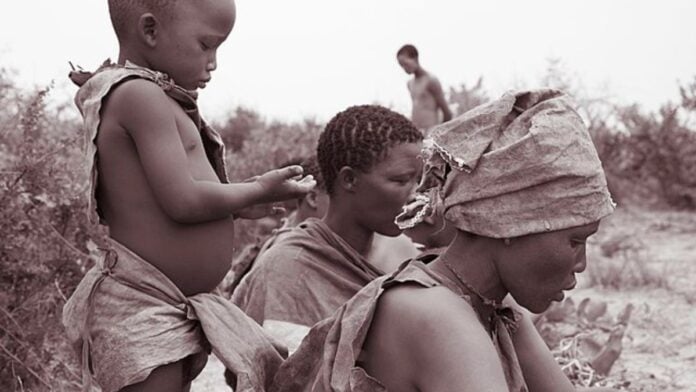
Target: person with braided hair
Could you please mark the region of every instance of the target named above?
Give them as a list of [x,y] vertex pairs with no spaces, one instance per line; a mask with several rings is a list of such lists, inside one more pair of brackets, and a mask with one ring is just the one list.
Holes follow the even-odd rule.
[[[289,323],[302,327],[294,337],[279,336],[292,350],[309,327],[328,316],[365,285],[386,272],[384,264],[371,263],[368,258],[377,234],[389,237],[400,236],[401,230],[395,223],[395,219],[411,196],[423,165],[420,158],[422,135],[407,118],[389,109],[375,105],[352,106],[334,116],[326,126],[318,141],[317,154],[320,170],[329,199],[327,214],[321,219],[311,217],[280,238],[258,259],[256,267],[247,275],[233,295],[233,302],[273,334],[274,326],[285,326]],[[406,261],[412,254],[398,261]]]

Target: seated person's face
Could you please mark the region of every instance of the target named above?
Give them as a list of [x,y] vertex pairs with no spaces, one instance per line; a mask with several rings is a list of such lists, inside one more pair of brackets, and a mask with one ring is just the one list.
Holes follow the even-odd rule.
[[194,2],[188,1],[180,1],[176,3],[174,20],[163,20],[157,35],[157,44],[154,48],[153,58],[149,59],[153,68],[166,73],[179,85],[186,89],[193,90],[204,87],[211,77],[211,73],[217,66],[216,59],[218,47],[223,43],[233,28],[236,14],[233,0],[203,0]]
[[576,283],[575,274],[584,271],[586,266],[586,250],[585,244],[588,238],[598,230],[599,222],[567,229],[512,238],[510,244],[501,248],[501,254],[496,264],[502,283],[518,303],[534,313],[541,313],[549,307],[552,301],[562,301],[564,297],[563,291],[574,288]]
[[422,145],[421,143],[405,143],[391,147],[384,159],[377,163],[367,172],[358,172],[355,193],[357,219],[364,226],[374,232],[389,236],[398,236],[401,232],[394,222],[395,217],[401,212],[402,207],[411,197],[416,185],[422,166],[422,161],[420,157]]

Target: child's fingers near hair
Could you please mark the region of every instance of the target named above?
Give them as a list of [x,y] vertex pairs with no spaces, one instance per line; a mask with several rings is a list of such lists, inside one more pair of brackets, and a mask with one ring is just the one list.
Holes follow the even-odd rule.
[[301,197],[310,191],[316,186],[316,182],[313,177],[310,175],[302,178],[298,180],[291,179],[286,182],[287,190],[291,195],[291,197]]
[[298,180],[296,182],[299,188],[308,191],[312,189],[316,186],[316,181],[312,175],[308,175]]
[[293,166],[288,166],[277,170],[281,176],[285,179],[293,179],[293,178],[301,176],[303,174],[303,170],[302,166],[296,165],[291,165]]

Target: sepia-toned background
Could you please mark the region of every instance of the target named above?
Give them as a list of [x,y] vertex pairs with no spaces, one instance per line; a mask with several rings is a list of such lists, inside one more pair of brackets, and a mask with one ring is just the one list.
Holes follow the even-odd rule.
[[[620,343],[620,355],[609,372],[609,379],[630,391],[693,391],[696,384],[696,257],[696,24],[696,2],[686,0],[602,1],[424,1],[238,0],[238,23],[219,53],[218,67],[208,88],[201,92],[201,108],[221,132],[227,145],[231,179],[240,180],[312,152],[319,132],[331,115],[353,104],[380,103],[408,115],[410,108],[406,75],[396,63],[395,52],[405,42],[418,46],[422,65],[439,77],[453,112],[460,113],[514,88],[548,86],[564,89],[575,97],[607,171],[609,185],[620,207],[589,244],[589,267],[571,300],[545,314],[536,324],[568,372],[578,374],[571,361],[583,353],[562,350],[578,336],[589,336],[603,348],[627,305],[633,309]],[[79,389],[79,370],[60,323],[61,307],[93,260],[91,254],[104,234],[86,221],[81,150],[81,128],[78,113],[71,100],[76,88],[67,81],[68,60],[89,70],[119,54],[104,0],[27,0],[0,4],[0,348],[0,389],[4,391],[73,391]],[[213,361],[193,391],[225,391],[219,365]],[[254,240],[255,222],[243,222],[234,241],[240,247]],[[594,306],[590,315],[578,308],[586,297]]]

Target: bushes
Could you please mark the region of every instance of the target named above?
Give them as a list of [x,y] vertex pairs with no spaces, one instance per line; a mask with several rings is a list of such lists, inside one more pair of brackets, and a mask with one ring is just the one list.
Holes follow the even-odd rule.
[[605,123],[591,130],[610,182],[613,193],[621,201],[653,206],[666,206],[684,209],[696,209],[696,130],[688,128],[688,119],[695,111],[684,104],[677,106],[666,103],[657,114],[643,114],[637,105],[616,108],[614,114],[619,122],[614,130],[610,128]]
[[51,87],[26,95],[5,78],[7,73],[0,73],[0,139],[2,147],[0,165],[0,217],[2,224],[0,251],[0,385],[17,390],[46,389],[50,387],[56,390],[75,390],[79,379],[72,356],[69,353],[60,322],[61,312],[67,293],[71,292],[84,272],[84,267],[89,261],[86,245],[91,233],[83,213],[84,205],[77,195],[84,180],[75,169],[79,166],[78,126],[76,120],[63,118],[61,107],[48,108],[45,101]]

